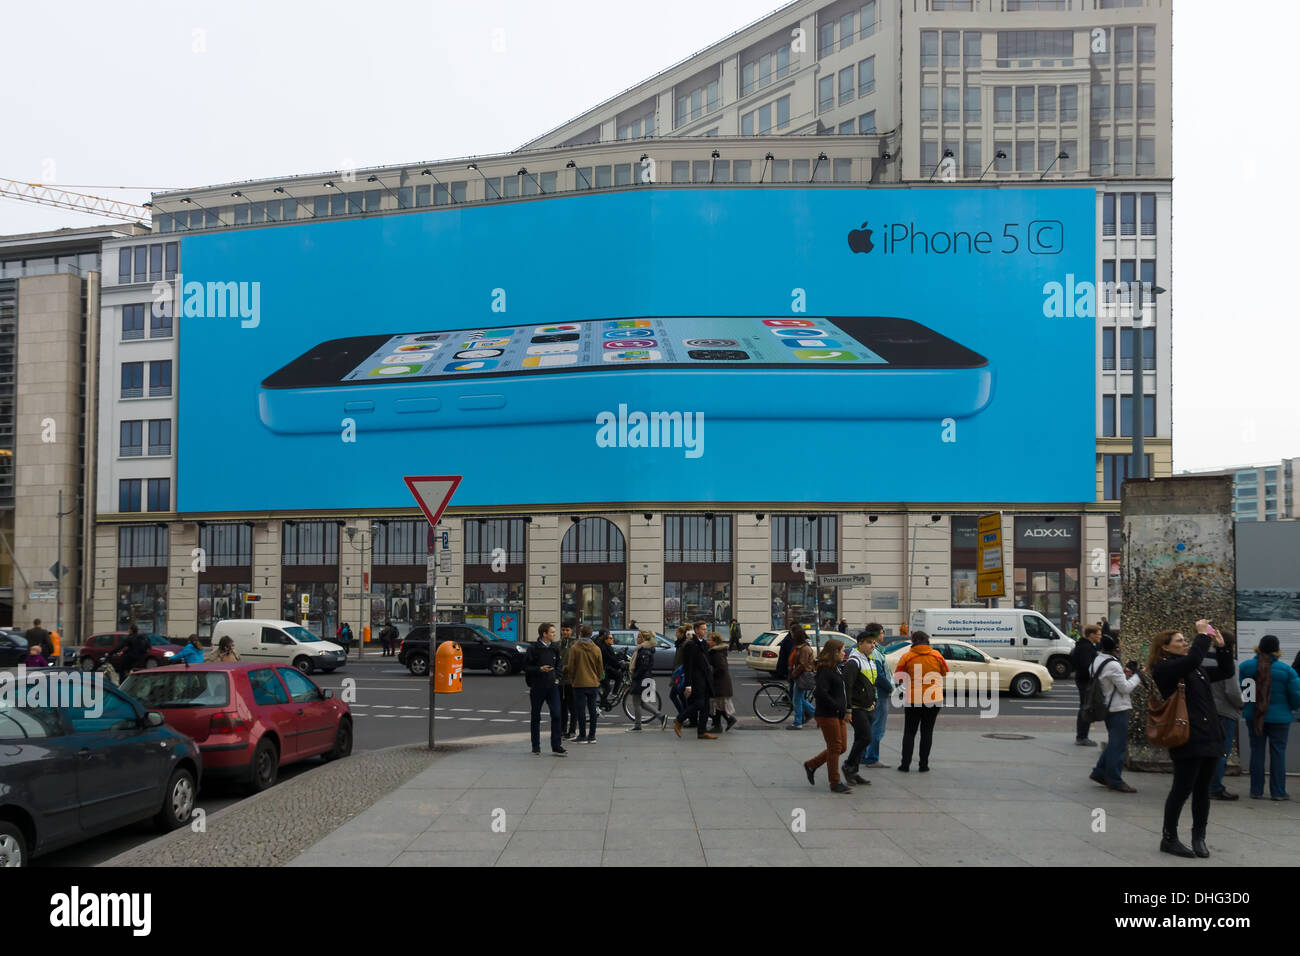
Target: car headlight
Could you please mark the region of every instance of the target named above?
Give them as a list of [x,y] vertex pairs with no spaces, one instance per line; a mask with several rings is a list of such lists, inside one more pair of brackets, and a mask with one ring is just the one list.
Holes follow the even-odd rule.
[[174,656],[175,652],[169,652],[164,652],[164,657],[166,658],[170,658]]

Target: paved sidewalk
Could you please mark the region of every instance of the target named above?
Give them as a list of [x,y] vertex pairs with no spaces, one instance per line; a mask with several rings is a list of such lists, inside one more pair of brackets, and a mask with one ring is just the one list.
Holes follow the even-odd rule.
[[[883,752],[889,765],[862,774],[873,783],[845,796],[829,793],[824,769],[809,787],[800,764],[821,749],[821,734],[811,727],[801,732],[734,731],[713,742],[656,730],[603,733],[595,746],[569,744],[570,757],[530,756],[526,736],[446,755],[291,861],[292,866],[561,865],[787,865],[1222,866],[1295,865],[1300,858],[1300,805],[1249,800],[1243,777],[1229,777],[1229,788],[1244,793],[1237,803],[1212,803],[1208,840],[1210,860],[1184,860],[1158,853],[1161,812],[1171,779],[1167,774],[1126,773],[1137,794],[1116,794],[1087,780],[1099,750],[1075,747],[1071,732],[1038,733],[1026,740],[994,740],[973,729],[937,730],[930,774],[897,772],[901,722],[892,721]],[[1181,837],[1189,840],[1190,802],[1183,812]]]

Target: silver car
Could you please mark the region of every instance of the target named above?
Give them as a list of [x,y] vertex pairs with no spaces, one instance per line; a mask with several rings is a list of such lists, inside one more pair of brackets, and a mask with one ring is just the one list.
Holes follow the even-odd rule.
[[[670,675],[674,668],[674,660],[676,652],[675,644],[656,631],[655,635],[657,643],[652,673],[658,675]],[[638,630],[619,629],[610,631],[614,638],[615,649],[626,658],[630,657],[632,652],[635,647]]]

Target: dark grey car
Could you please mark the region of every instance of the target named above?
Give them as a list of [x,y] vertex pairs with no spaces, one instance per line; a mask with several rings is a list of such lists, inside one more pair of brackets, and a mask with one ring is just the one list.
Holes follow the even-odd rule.
[[[73,669],[52,668],[27,678],[22,689],[10,683],[0,695],[0,836],[0,866],[24,866],[35,856],[150,817],[163,829],[176,829],[190,820],[201,776],[201,759],[194,741],[164,724],[162,716],[93,675]],[[43,700],[32,695],[37,681],[46,681]]]
[[[653,668],[653,673],[657,675],[670,675],[674,668],[674,660],[676,651],[675,644],[656,631],[655,635],[657,643]],[[625,657],[629,657],[636,644],[637,631],[621,629],[610,631],[614,638],[616,650]]]

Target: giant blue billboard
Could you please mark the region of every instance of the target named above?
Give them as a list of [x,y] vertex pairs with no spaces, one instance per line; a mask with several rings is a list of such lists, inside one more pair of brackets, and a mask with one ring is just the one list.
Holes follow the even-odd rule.
[[457,506],[696,503],[1063,502],[1095,498],[1094,331],[1091,308],[1060,310],[1059,291],[1094,276],[1095,191],[1075,188],[649,188],[185,236],[175,309],[180,335],[178,509],[185,512],[376,508],[411,505],[403,474],[463,474]]

